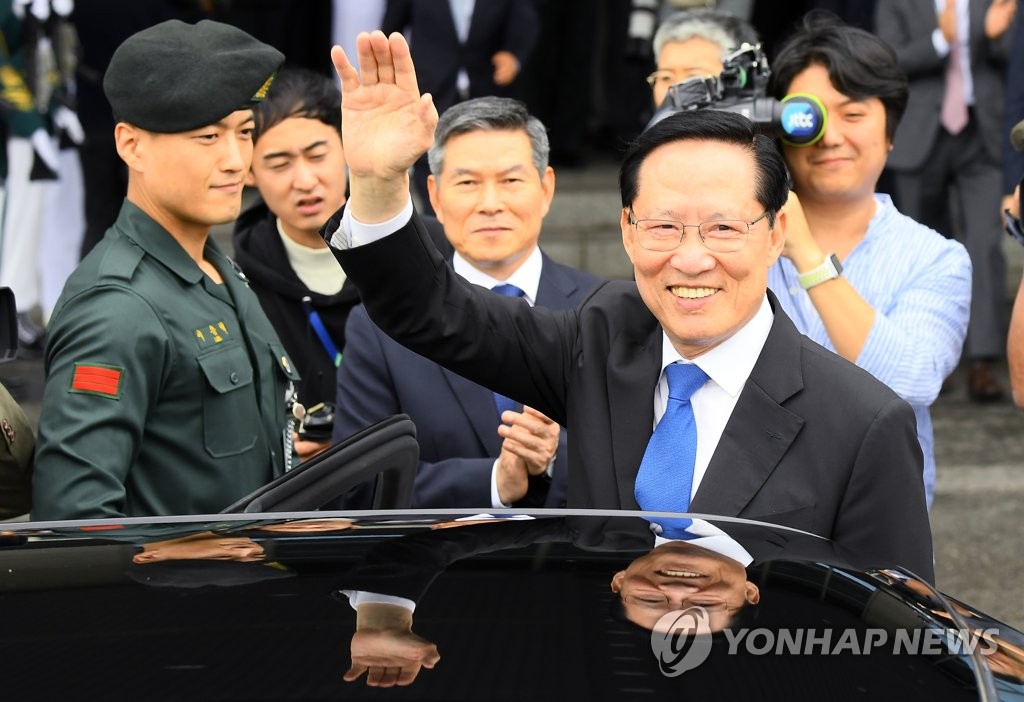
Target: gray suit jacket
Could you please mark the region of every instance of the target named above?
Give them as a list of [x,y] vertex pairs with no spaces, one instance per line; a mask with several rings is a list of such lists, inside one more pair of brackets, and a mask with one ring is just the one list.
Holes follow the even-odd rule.
[[[945,89],[945,70],[948,58],[937,55],[932,40],[932,34],[938,25],[934,0],[884,0],[876,5],[876,33],[895,50],[901,67],[907,73],[910,84],[910,94],[906,111],[895,134],[893,150],[888,159],[888,166],[897,170],[915,170],[924,165],[940,129],[941,108]],[[1004,74],[1013,32],[1012,28],[995,41],[988,40],[984,33],[984,19],[991,0],[969,0],[969,51],[975,103],[973,114],[987,152],[995,163],[1001,163],[1004,134]]]
[[[653,424],[653,393],[661,368],[661,328],[641,298],[634,282],[616,281],[601,284],[575,310],[559,312],[537,308],[475,288],[453,274],[428,239],[416,215],[405,228],[375,243],[335,253],[358,289],[373,321],[409,348],[470,379],[538,409],[565,426],[573,438],[570,446],[568,507],[637,510],[632,488]],[[922,480],[922,457],[911,406],[869,374],[799,334],[770,292],[766,292],[775,312],[772,329],[691,504],[691,511],[782,523],[830,538],[865,566],[902,565],[928,578],[932,572],[932,548]]]

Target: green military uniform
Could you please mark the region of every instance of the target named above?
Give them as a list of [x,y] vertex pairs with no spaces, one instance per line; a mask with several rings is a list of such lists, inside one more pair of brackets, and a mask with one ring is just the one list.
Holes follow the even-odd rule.
[[28,514],[31,496],[31,473],[35,440],[30,424],[24,413],[4,386],[0,385],[0,471],[0,519],[9,519]]
[[46,359],[46,380],[33,485],[33,518],[41,520],[100,517],[214,513],[282,473],[285,468],[285,396],[288,383],[298,376],[245,278],[210,239],[203,256],[219,270],[224,284],[213,283],[167,231],[127,200],[114,226],[69,279],[51,318]]

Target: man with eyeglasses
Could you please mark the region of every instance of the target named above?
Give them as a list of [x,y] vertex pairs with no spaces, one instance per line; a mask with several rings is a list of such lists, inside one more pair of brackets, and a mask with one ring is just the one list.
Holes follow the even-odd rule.
[[652,89],[655,109],[660,107],[672,85],[694,78],[704,78],[716,76],[723,70],[723,60],[743,43],[757,44],[757,32],[747,23],[728,13],[706,8],[676,12],[669,16],[658,28],[653,40],[656,69],[646,79]]
[[437,117],[428,95],[420,95],[405,39],[376,32],[358,36],[360,73],[337,47],[332,55],[342,83],[344,142],[349,146],[351,197],[343,218],[330,221],[324,231],[376,324],[405,346],[486,387],[542,411],[577,437],[570,446],[568,506],[708,513],[773,521],[830,538],[854,565],[898,564],[931,579],[932,548],[922,480],[922,457],[911,407],[871,375],[799,334],[767,288],[767,272],[782,252],[786,234],[787,171],[778,148],[743,116],[708,110],[678,113],[649,128],[630,147],[620,171],[622,237],[636,280],[604,282],[573,311],[545,310],[465,284],[447,268],[411,207],[407,168],[430,145]]

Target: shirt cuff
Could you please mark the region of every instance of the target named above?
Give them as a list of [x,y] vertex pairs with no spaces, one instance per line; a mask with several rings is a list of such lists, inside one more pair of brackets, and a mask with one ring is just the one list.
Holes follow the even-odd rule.
[[330,244],[340,250],[344,250],[372,243],[394,233],[406,225],[411,219],[413,211],[412,199],[410,194],[405,206],[399,214],[392,218],[381,223],[371,224],[361,223],[351,215],[351,208],[346,207],[339,227],[332,235]]
[[492,467],[490,484],[491,504],[492,508],[508,508],[512,505],[505,504],[501,502],[499,495],[497,483],[497,479],[498,463],[500,459],[496,459]]
[[931,37],[933,46],[936,52],[939,57],[945,57],[950,54],[951,48],[949,43],[944,36],[942,30],[937,27],[932,33]]
[[351,608],[356,609],[363,604],[389,604],[403,607],[413,613],[417,604],[414,601],[406,598],[367,591],[351,590],[342,590],[341,592],[348,597]]

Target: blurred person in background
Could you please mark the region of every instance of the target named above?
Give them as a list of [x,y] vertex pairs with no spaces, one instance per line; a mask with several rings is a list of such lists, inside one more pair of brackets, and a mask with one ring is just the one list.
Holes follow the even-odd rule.
[[265,99],[254,107],[255,126],[252,166],[245,183],[258,189],[261,199],[240,215],[233,228],[234,255],[302,378],[298,386],[298,401],[305,405],[311,421],[296,436],[296,451],[303,460],[330,445],[336,369],[345,345],[345,322],[359,297],[318,231],[345,202],[347,181],[340,129],[340,93],[335,81],[306,69],[284,69],[278,74]]
[[1002,166],[1003,143],[1005,139],[1004,108],[1005,73],[1016,10],[1016,0],[885,0],[876,6],[876,33],[892,47],[909,80],[909,96],[905,117],[896,132],[887,165],[893,173],[895,201],[904,214],[948,236],[956,236],[967,248],[973,268],[971,308],[966,350],[969,365],[967,395],[975,403],[1001,400],[1005,393],[991,366],[1003,356],[1005,345],[1006,270],[1000,209],[1004,192]]
[[[439,113],[464,99],[491,95],[518,97],[518,75],[536,45],[539,33],[537,13],[532,0],[388,0],[380,27],[385,34],[408,32],[413,58],[421,68],[418,78],[422,91],[431,93]],[[421,213],[434,214],[426,183],[430,170],[425,157],[414,166],[413,175]]]

